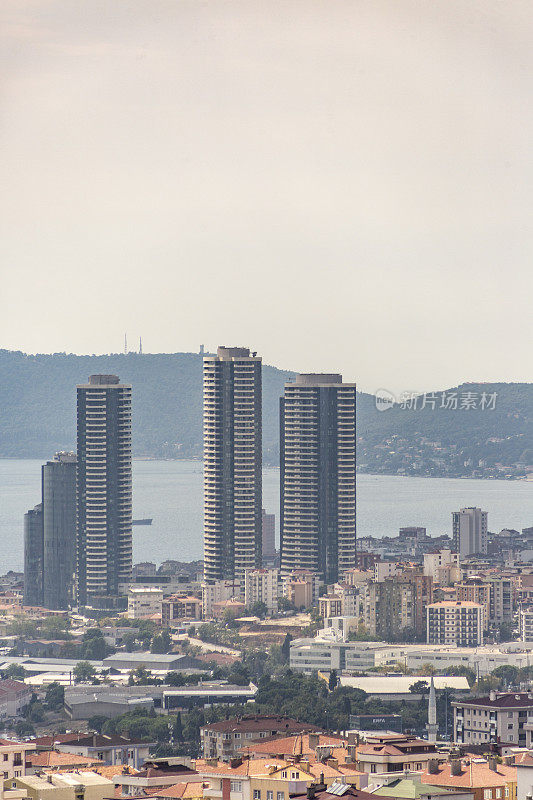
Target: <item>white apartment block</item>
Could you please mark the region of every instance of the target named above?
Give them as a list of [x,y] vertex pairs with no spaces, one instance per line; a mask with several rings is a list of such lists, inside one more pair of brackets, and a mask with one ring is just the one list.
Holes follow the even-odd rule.
[[423,574],[431,577],[434,585],[445,585],[455,582],[460,579],[459,564],[459,554],[453,552],[449,549],[443,549],[437,552],[424,554],[423,559]]
[[393,561],[379,561],[374,564],[374,581],[378,582],[382,582],[388,578],[400,573],[401,571],[399,564]]
[[213,619],[213,604],[225,602],[234,598],[242,598],[242,582],[237,579],[226,579],[222,580],[217,580],[211,583],[202,583],[202,613],[203,619]]
[[533,642],[533,606],[528,608],[520,608],[519,615],[519,637],[522,642]]
[[427,644],[454,645],[464,647],[475,647],[483,644],[484,616],[484,610],[481,604],[468,601],[444,601],[428,604],[426,611],[427,629]]
[[149,619],[155,616],[161,617],[162,613],[163,591],[154,587],[141,587],[143,588],[131,587],[128,593],[128,608],[127,615],[129,619]]
[[280,593],[280,581],[278,569],[254,569],[245,571],[244,582],[244,603],[249,610],[256,602],[263,602],[267,607],[269,615],[277,613],[278,607],[278,597]]
[[466,701],[453,701],[454,713],[454,742],[462,744],[480,744],[492,742],[501,742],[527,747],[531,746],[531,737],[528,733],[528,719],[533,718],[533,695],[529,693],[503,693],[491,692],[489,697],[481,697]]

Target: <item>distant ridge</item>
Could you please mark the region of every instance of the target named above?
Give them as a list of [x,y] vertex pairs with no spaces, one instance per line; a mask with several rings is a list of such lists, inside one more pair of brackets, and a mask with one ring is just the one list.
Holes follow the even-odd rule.
[[[76,383],[85,382],[92,373],[115,373],[133,386],[133,449],[136,456],[164,458],[202,458],[202,355],[197,353],[145,354],[134,353],[91,356],[80,356],[62,353],[30,355],[17,351],[0,350],[0,457],[48,458],[57,450],[75,448]],[[521,477],[533,463],[533,384],[519,383],[464,384],[447,392],[497,393],[494,410],[440,409],[440,392],[434,408],[411,410],[396,405],[386,411],[378,411],[373,395],[358,393],[358,465],[364,471],[393,474],[446,476]],[[278,463],[278,403],[285,383],[295,374],[265,365],[263,371],[263,414],[264,462],[271,465]]]

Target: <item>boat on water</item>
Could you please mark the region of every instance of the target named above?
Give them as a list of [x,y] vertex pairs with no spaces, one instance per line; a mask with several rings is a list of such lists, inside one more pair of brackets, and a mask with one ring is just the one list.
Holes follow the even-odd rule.
[[136,519],[132,520],[132,525],[151,525],[153,521],[153,518],[145,518],[143,519]]

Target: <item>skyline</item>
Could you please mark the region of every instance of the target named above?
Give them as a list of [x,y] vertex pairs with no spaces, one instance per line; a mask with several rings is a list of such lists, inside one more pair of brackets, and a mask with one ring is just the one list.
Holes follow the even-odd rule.
[[130,0],[126,5],[97,1],[83,6],[59,0],[7,0],[2,4],[3,116],[1,147],[3,274],[0,334],[2,347],[24,351],[89,353],[119,350],[126,330],[149,351],[196,351],[200,343],[251,346],[263,355],[264,363],[302,372],[338,372],[364,390],[425,391],[472,381],[533,381],[528,338],[523,335],[533,283],[530,266],[533,115],[529,105],[533,25],[529,4],[520,0],[511,5],[485,0],[473,6],[454,0],[445,4],[387,0],[352,2],[207,3]]

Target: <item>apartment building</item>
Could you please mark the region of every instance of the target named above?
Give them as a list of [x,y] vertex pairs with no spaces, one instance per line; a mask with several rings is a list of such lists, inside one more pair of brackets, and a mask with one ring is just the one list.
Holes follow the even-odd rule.
[[168,625],[175,620],[200,620],[202,617],[202,600],[194,596],[185,596],[173,595],[162,600],[162,621],[163,625]]
[[438,752],[435,744],[415,737],[402,734],[384,733],[378,732],[366,735],[364,744],[360,744],[357,748],[357,769],[363,772],[372,774],[379,773],[402,772],[406,771],[417,772],[427,769],[429,762],[434,760],[439,761],[445,760],[446,756]]
[[250,609],[255,603],[260,602],[266,605],[269,614],[273,614],[277,613],[278,607],[278,597],[280,593],[280,578],[278,569],[253,569],[251,570],[246,570],[244,576],[244,601],[246,608]]
[[529,719],[533,718],[533,693],[509,693],[491,692],[488,697],[473,698],[462,701],[457,700],[452,702],[454,713],[454,742],[462,744],[507,743],[517,746],[531,746],[531,734],[525,729]]
[[163,591],[154,587],[131,587],[128,593],[128,608],[127,615],[129,619],[151,619],[155,617],[161,618],[163,598]]
[[35,750],[33,743],[26,743],[16,742],[6,739],[0,739],[0,772],[3,772],[3,779],[6,780],[17,778],[26,774],[27,762],[28,753]]
[[203,726],[200,731],[203,758],[216,758],[222,760],[228,760],[239,754],[242,748],[251,743],[277,736],[286,736],[299,733],[319,731],[320,729],[313,725],[299,722],[291,718],[279,716],[264,716],[257,715],[225,720]]
[[448,586],[460,580],[459,554],[445,548],[437,552],[425,553],[423,557],[423,573],[431,577],[434,585],[443,586]]
[[466,601],[443,601],[427,605],[427,629],[426,640],[428,644],[454,645],[464,647],[476,647],[483,644],[484,618],[484,610],[482,604]]

